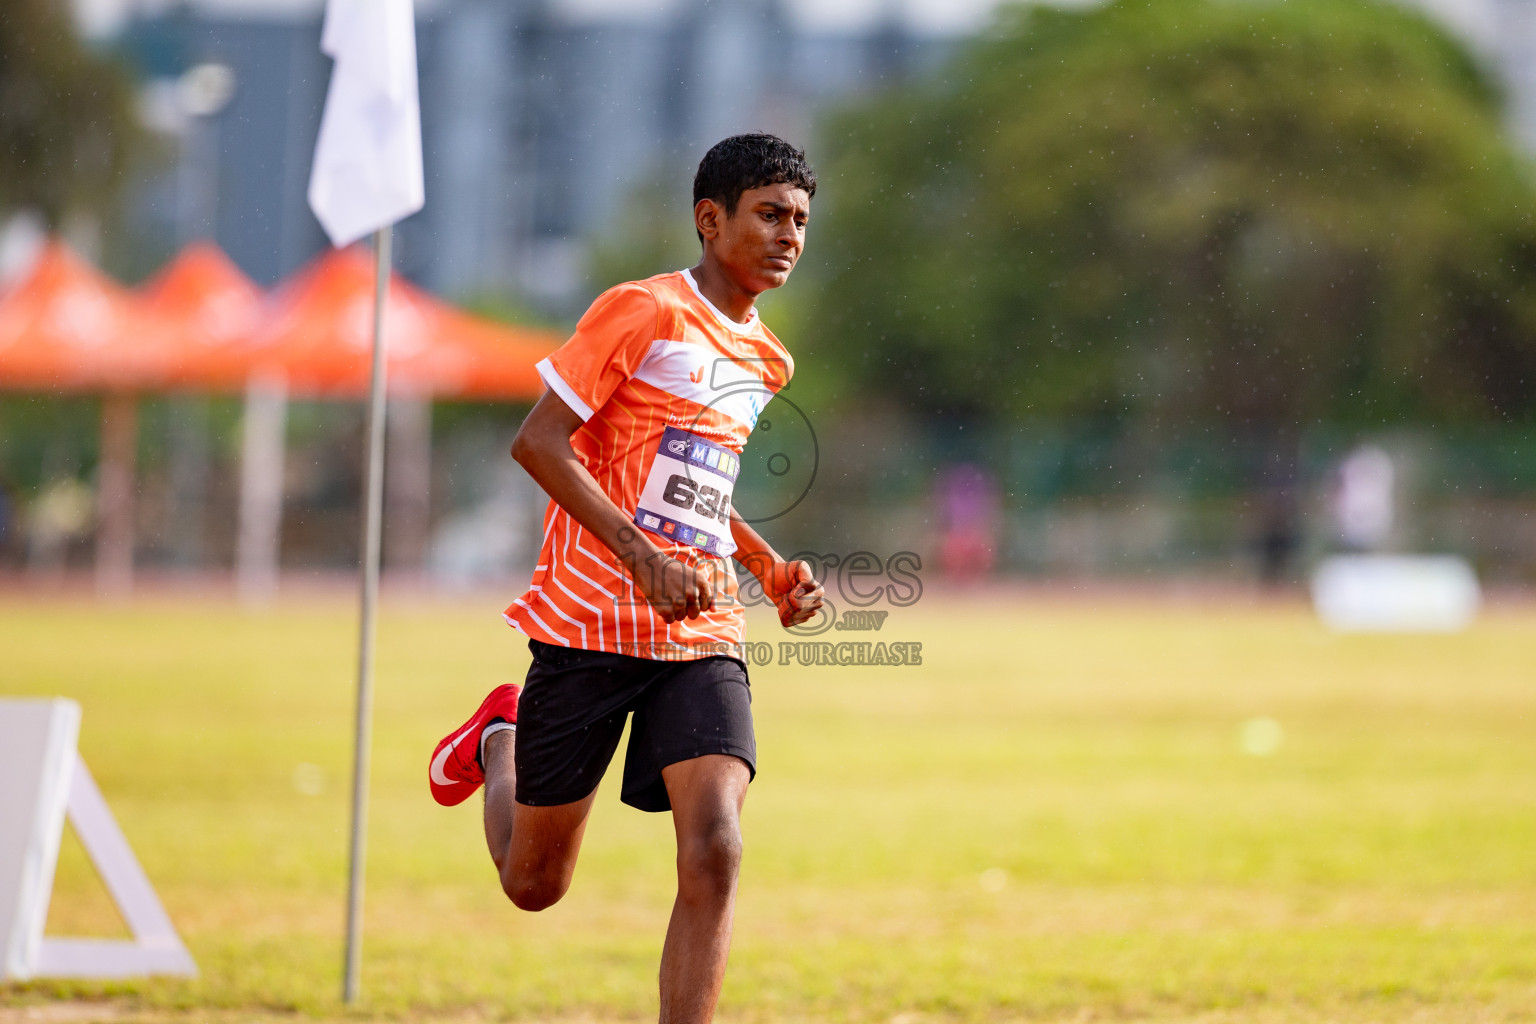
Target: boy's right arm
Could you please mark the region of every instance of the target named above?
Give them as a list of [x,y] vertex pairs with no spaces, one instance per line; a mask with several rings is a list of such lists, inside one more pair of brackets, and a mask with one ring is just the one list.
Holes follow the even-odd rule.
[[822,585],[815,580],[809,563],[799,560],[785,561],[752,526],[733,511],[731,515],[732,537],[737,546],[734,557],[759,580],[766,594],[777,609],[782,625],[786,628],[807,622],[823,607],[824,591]]
[[551,390],[540,398],[513,440],[511,455],[557,504],[600,540],[632,574],[636,586],[666,622],[695,617],[714,606],[710,575],[667,555],[645,532],[634,525],[602,489],[574,452],[569,439],[583,423],[582,417]]

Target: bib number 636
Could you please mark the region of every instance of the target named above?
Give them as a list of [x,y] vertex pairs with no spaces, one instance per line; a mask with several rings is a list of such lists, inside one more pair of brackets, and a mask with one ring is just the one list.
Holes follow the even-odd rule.
[[705,484],[699,483],[682,474],[671,474],[662,495],[663,501],[681,510],[691,510],[705,517],[728,525],[731,494]]

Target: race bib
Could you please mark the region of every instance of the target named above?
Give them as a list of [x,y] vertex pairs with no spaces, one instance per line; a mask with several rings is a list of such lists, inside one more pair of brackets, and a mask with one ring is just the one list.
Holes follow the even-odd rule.
[[740,469],[740,459],[733,451],[680,428],[667,426],[641,493],[633,521],[646,530],[723,558],[737,549],[731,535],[729,514],[733,489]]

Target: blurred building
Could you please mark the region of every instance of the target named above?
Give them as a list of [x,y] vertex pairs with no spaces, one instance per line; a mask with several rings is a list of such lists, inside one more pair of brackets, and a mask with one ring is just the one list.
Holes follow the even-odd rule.
[[[830,104],[931,69],[951,50],[959,34],[985,24],[998,0],[417,0],[419,58],[428,197],[426,209],[401,226],[397,246],[400,269],[434,290],[454,296],[511,292],[552,312],[569,313],[582,305],[589,248],[646,183],[663,182],[683,207],[690,170],[709,143],[734,132],[762,128],[810,144],[815,116]],[[211,235],[260,283],[273,283],[319,250],[324,240],[303,198],[330,65],[317,48],[323,0],[75,0],[88,29],[120,38],[148,78],[153,120],[180,139],[178,168],[146,187],[136,221],[150,248],[166,251],[191,237]],[[1536,0],[1404,0],[1444,21],[1501,68],[1521,135],[1536,143]],[[221,64],[234,71],[235,93],[216,113],[178,114],[175,83],[190,67]]]
[[[555,313],[580,308],[589,245],[647,182],[664,182],[680,191],[707,144],[732,132],[763,128],[809,143],[814,118],[829,104],[916,74],[941,62],[961,33],[983,26],[999,0],[416,0],[428,196],[427,209],[400,227],[397,262],[406,273],[434,290],[456,296],[512,292]],[[330,64],[317,50],[323,0],[74,0],[87,31],[120,38],[150,81],[152,119],[180,139],[178,168],[146,187],[135,225],[152,250],[167,251],[191,236],[213,235],[258,282],[271,284],[318,251],[324,241],[303,199]],[[1403,0],[1446,23],[1497,67],[1509,91],[1515,128],[1536,148],[1536,0]],[[204,62],[225,65],[234,71],[235,92],[218,112],[178,116],[174,83],[189,69]]]
[[[895,5],[855,21],[808,18],[783,0],[703,0],[621,5],[592,0],[418,0],[418,48],[428,197],[426,210],[401,225],[398,244],[400,269],[434,290],[456,296],[509,291],[556,312],[581,305],[587,249],[646,183],[664,181],[685,211],[692,169],[709,144],[731,133],[762,128],[807,141],[816,112],[825,105],[931,67],[954,45],[940,27],[901,15]],[[146,186],[137,228],[167,248],[191,237],[212,235],[248,273],[265,285],[292,271],[321,248],[323,238],[305,204],[305,191],[330,65],[318,50],[321,3],[302,0],[264,3],[212,0],[169,6],[145,0],[122,22],[120,37],[149,80],[146,95],[151,121],[180,139],[178,168]],[[225,105],[213,112],[187,113],[179,84],[189,69],[208,63],[229,67],[236,87]]]

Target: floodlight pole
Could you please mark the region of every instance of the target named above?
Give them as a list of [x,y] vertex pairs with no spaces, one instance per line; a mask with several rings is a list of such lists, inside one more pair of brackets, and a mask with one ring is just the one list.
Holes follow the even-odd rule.
[[384,435],[386,412],[384,315],[391,260],[391,228],[387,225],[375,233],[376,281],[373,322],[373,337],[367,429],[368,440],[362,542],[362,583],[355,735],[355,745],[343,1001],[347,1004],[355,1003],[360,989],[361,937],[370,754],[377,597],[379,586],[382,514]]

